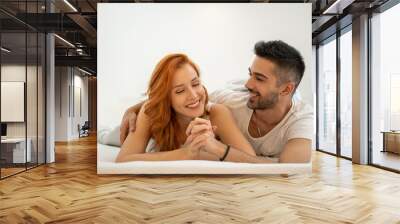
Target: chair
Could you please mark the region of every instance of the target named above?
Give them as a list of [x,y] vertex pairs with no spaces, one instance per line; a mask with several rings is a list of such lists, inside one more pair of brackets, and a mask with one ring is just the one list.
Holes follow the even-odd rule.
[[90,125],[89,121],[85,121],[85,123],[80,127],[79,123],[78,126],[79,138],[83,137],[87,137],[89,134]]

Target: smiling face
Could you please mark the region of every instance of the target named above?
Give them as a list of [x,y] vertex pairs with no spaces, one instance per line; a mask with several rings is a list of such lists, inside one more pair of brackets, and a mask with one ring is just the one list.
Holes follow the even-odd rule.
[[171,97],[171,104],[177,115],[183,116],[187,118],[193,118],[198,117],[204,114],[206,97],[206,93],[201,83],[201,81],[195,69],[191,65],[186,63],[179,68],[175,73],[172,80],[172,87],[170,95]]
[[279,100],[279,96],[282,88],[278,84],[278,80],[276,70],[277,70],[276,66],[272,61],[256,56],[249,70],[249,74],[250,76],[245,86],[250,91],[250,97],[246,105],[251,109],[268,109],[272,108],[276,105]]

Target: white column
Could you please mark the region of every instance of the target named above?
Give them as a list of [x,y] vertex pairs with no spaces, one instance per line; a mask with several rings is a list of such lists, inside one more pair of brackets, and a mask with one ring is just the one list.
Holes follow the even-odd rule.
[[362,15],[359,17],[354,19],[352,25],[352,66],[353,77],[352,82],[352,93],[353,97],[352,106],[352,159],[354,163],[363,164],[368,164],[368,38],[368,15]]
[[[54,34],[50,33],[46,35],[46,163],[50,163],[55,162],[55,146],[54,142],[55,130],[55,45]],[[47,12],[54,12],[54,6],[50,1],[46,1]]]
[[54,143],[55,125],[55,70],[54,72],[55,64],[55,57],[54,50],[55,46],[54,41],[54,35],[50,33],[46,37],[46,59],[47,63],[46,72],[46,87],[47,85],[46,100],[47,105],[46,112],[46,142],[47,146],[46,151],[46,163],[51,163],[55,161],[55,147]]

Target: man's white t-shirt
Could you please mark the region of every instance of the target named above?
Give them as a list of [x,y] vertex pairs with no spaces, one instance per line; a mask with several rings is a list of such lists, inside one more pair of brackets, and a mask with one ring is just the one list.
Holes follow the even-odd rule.
[[300,100],[293,100],[292,105],[289,111],[277,126],[276,126],[264,136],[257,138],[251,136],[248,131],[249,122],[253,112],[253,110],[247,107],[247,101],[249,98],[249,92],[241,90],[224,89],[222,90],[217,90],[210,94],[210,101],[223,104],[230,109],[236,121],[239,128],[243,134],[248,140],[255,150],[257,155],[271,157],[277,160],[285,145],[290,139],[297,138],[304,138],[312,140],[314,127],[313,120],[313,111],[311,107]]

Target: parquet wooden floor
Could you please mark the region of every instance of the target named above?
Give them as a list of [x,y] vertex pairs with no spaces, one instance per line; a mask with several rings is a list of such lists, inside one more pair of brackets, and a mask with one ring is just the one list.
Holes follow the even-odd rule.
[[42,166],[0,181],[0,223],[214,223],[374,223],[400,223],[400,175],[368,166],[353,165],[350,161],[336,158],[332,156],[317,152],[313,155],[313,174],[297,175],[287,177],[266,175],[220,175],[216,176],[200,175],[146,175],[137,176],[129,175],[97,176],[96,171],[96,138],[90,137],[82,140],[56,146],[56,163]]
[[21,168],[23,167],[19,168],[20,167],[16,168],[7,168],[9,167],[5,168],[3,168],[5,167],[1,168],[1,173],[2,177],[6,177],[14,174],[25,170],[25,167]]

